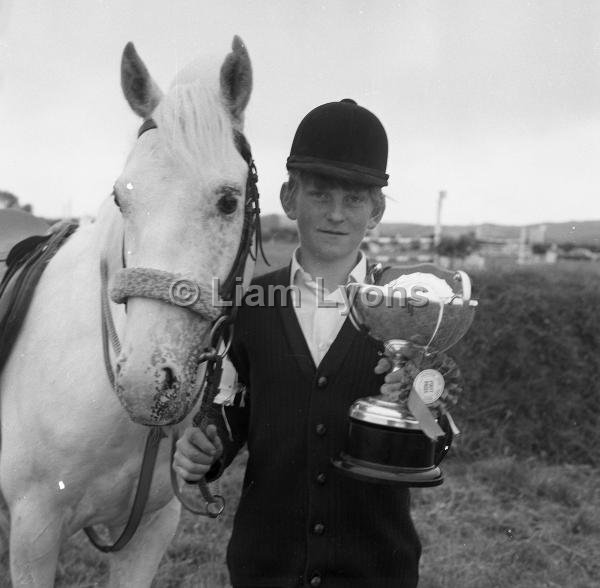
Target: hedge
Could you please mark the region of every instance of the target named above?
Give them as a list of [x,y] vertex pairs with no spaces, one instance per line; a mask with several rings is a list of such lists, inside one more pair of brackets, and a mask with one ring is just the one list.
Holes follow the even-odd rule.
[[463,434],[457,439],[453,453],[477,458],[495,455],[535,456],[551,463],[582,463],[600,465],[600,282],[600,273],[592,272],[593,264],[581,264],[579,272],[553,266],[520,268],[515,271],[485,272],[473,274],[474,294],[480,305],[471,329],[462,341],[449,351],[462,370],[465,386],[453,415]]

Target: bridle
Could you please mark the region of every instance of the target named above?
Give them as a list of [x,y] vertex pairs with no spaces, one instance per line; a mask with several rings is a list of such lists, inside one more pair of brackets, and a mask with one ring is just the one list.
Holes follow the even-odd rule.
[[[208,345],[200,355],[199,364],[206,363],[205,375],[198,394],[200,398],[198,410],[193,419],[194,426],[203,426],[207,409],[217,395],[221,377],[223,360],[228,351],[233,335],[233,326],[238,310],[235,300],[235,289],[243,282],[248,255],[255,261],[260,253],[268,266],[262,245],[257,171],[253,160],[249,143],[241,132],[234,130],[234,141],[238,151],[248,166],[245,195],[243,224],[240,242],[230,271],[219,290],[220,300],[230,303],[222,305],[222,311],[212,305],[212,284],[193,283],[198,295],[190,305],[189,300],[180,301],[173,294],[172,284],[182,280],[190,282],[187,277],[166,271],[149,268],[127,268],[122,252],[122,267],[114,274],[110,294],[108,288],[108,263],[105,256],[101,257],[100,265],[101,287],[101,319],[104,362],[108,378],[114,390],[115,378],[110,357],[111,346],[115,357],[120,354],[121,348],[110,310],[109,295],[115,303],[126,303],[129,297],[149,297],[186,308],[212,323]],[[104,544],[91,526],[84,529],[94,546],[104,552],[113,552],[122,549],[132,537],[141,519],[149,493],[150,485],[160,442],[166,436],[161,426],[150,426],[134,501],[130,515],[123,532],[113,545]],[[172,489],[185,508],[197,514],[214,518],[223,512],[225,505],[223,497],[217,495],[213,496],[204,480],[198,483],[199,490],[206,503],[205,510],[200,510],[187,503],[179,489],[174,469],[170,467]],[[138,138],[147,131],[158,128],[153,118],[147,118],[138,131]],[[177,438],[174,430],[172,438],[171,461]],[[254,252],[250,251],[254,240]]]
[[[165,271],[147,268],[132,268],[122,267],[114,276],[111,296],[116,303],[124,303],[130,296],[155,298],[168,303],[183,306],[213,323],[224,314],[232,315],[235,319],[236,309],[234,305],[227,307],[229,312],[222,313],[212,306],[211,285],[207,283],[192,284],[197,288],[197,299],[191,304],[187,301],[179,302],[172,292],[172,284],[180,280],[189,282],[188,277]],[[258,177],[249,144],[242,133],[234,130],[234,140],[238,151],[245,161],[248,167],[245,195],[244,214],[241,238],[231,269],[220,289],[219,296],[226,301],[232,301],[234,288],[243,278],[248,254],[255,260],[258,252],[264,257],[261,238],[259,196],[257,185]],[[138,132],[138,138],[147,131],[158,128],[154,120],[150,118],[144,121]],[[256,235],[255,252],[251,252],[252,241]],[[140,277],[151,279],[140,285]]]

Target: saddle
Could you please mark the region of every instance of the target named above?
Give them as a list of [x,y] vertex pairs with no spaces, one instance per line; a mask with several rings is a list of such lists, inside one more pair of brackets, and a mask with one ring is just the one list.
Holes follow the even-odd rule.
[[1,372],[19,333],[34,293],[35,289],[46,266],[61,246],[78,227],[78,223],[66,223],[50,234],[30,236],[14,245],[10,251],[6,260],[6,271],[0,283],[0,372]]

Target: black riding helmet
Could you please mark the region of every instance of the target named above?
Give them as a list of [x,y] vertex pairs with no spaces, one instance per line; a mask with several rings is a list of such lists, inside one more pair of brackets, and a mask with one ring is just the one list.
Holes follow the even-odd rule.
[[333,102],[321,105],[309,112],[298,126],[287,162],[287,169],[305,170],[318,174],[354,181],[363,185],[383,187],[387,185],[388,176],[386,169],[388,150],[387,136],[384,127],[376,116],[350,99],[344,99],[338,102]]

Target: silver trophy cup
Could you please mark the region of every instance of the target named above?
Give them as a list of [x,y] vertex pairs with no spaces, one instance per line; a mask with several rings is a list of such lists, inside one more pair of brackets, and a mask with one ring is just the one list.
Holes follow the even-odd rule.
[[415,366],[435,366],[435,358],[458,342],[466,333],[472,322],[477,302],[471,299],[471,281],[465,272],[445,270],[429,263],[415,266],[390,268],[379,279],[381,286],[354,283],[347,286],[351,320],[356,328],[383,345],[383,352],[391,362],[393,371],[402,370],[402,389],[398,393],[361,398],[354,402],[349,411],[349,429],[345,449],[333,463],[342,473],[365,481],[412,486],[434,486],[443,483],[443,474],[438,466],[450,447],[454,435],[458,432],[444,402],[445,382],[442,373],[431,367],[415,371]]

